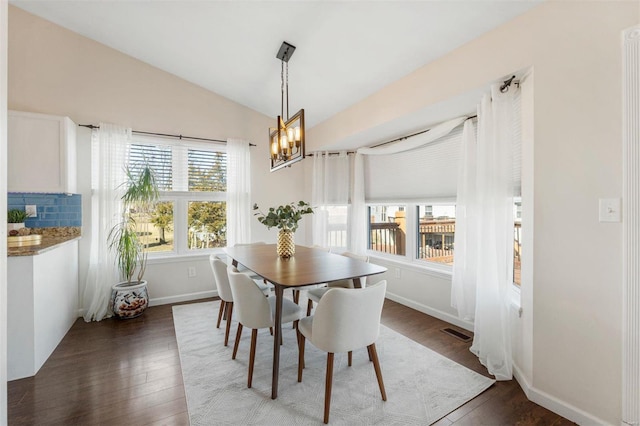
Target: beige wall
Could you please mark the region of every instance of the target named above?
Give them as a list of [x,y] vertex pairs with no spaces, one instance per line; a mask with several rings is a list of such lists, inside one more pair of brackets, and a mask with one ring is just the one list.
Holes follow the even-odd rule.
[[[97,124],[102,121],[125,125],[137,130],[219,139],[242,138],[257,144],[252,149],[252,200],[263,206],[303,199],[303,173],[299,164],[270,174],[268,167],[267,131],[273,119],[116,51],[14,7],[9,6],[8,105],[10,109],[68,116],[78,124]],[[196,295],[207,296],[214,288],[213,279],[207,259],[186,259],[167,266],[149,264],[148,273],[152,303],[164,303]],[[80,278],[82,282],[87,270],[90,233],[90,132],[81,127],[78,131],[78,190],[83,196],[83,238],[80,251]],[[253,239],[275,242],[276,230],[268,231],[256,221],[251,222]],[[197,277],[187,279],[188,267],[196,267]],[[304,223],[296,242],[304,243]]]
[[499,79],[516,71],[532,67],[535,73],[534,106],[533,194],[534,216],[532,291],[522,306],[530,306],[532,323],[524,339],[532,340],[532,351],[524,357],[530,359],[532,372],[525,380],[554,407],[567,408],[579,419],[619,424],[621,417],[621,298],[622,236],[620,223],[598,223],[598,199],[622,197],[621,93],[621,31],[637,23],[639,3],[635,1],[622,2],[550,1],[396,82],[309,131],[309,141],[330,144]]

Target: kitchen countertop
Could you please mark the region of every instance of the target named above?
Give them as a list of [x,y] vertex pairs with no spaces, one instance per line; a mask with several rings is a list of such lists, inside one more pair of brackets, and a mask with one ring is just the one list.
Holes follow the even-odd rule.
[[55,227],[53,228],[31,228],[31,234],[38,234],[42,235],[42,240],[41,244],[35,245],[16,247],[7,247],[7,257],[20,256],[29,256],[38,255],[54,249],[60,246],[81,239],[81,231],[80,227]]

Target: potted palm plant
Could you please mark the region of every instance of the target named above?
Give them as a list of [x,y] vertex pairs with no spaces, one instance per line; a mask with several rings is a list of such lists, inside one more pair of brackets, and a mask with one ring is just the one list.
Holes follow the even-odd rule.
[[254,204],[253,209],[257,213],[254,213],[260,223],[264,224],[269,229],[276,227],[280,229],[277,241],[277,253],[279,257],[286,258],[292,257],[295,253],[294,233],[298,228],[298,223],[304,214],[313,214],[313,208],[307,203],[302,200],[297,203],[291,203],[270,208],[266,214],[261,212],[257,204]]
[[141,233],[145,233],[146,228],[151,220],[150,215],[159,196],[158,187],[153,169],[146,164],[140,168],[126,168],[126,174],[125,191],[122,197],[122,207],[121,220],[110,231],[108,238],[109,248],[115,252],[117,266],[123,281],[113,286],[111,304],[114,315],[119,318],[131,318],[141,315],[148,306],[148,296],[147,283],[143,278],[146,269],[147,255],[144,244],[141,240]]

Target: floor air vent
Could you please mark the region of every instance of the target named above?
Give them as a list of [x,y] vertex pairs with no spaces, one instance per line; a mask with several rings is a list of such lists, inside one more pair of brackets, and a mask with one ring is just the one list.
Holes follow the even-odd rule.
[[445,329],[441,329],[441,331],[454,337],[465,342],[471,341],[472,337],[457,330],[450,328],[443,328]]

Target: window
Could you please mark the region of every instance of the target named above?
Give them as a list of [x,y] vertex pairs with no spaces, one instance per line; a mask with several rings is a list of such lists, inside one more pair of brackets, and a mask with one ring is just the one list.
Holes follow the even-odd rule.
[[453,262],[455,221],[455,203],[457,188],[458,166],[462,143],[462,126],[440,139],[422,147],[394,154],[364,156],[365,199],[369,207],[369,250],[384,255],[394,255],[422,267],[430,267],[442,271],[449,271]]
[[379,252],[404,256],[406,251],[406,206],[402,205],[372,205],[368,207],[369,215],[369,236],[368,249]]
[[514,198],[514,248],[513,267],[513,280],[514,284],[519,286],[521,283],[521,257],[522,244],[521,239],[522,235],[522,231],[521,227],[522,223],[521,217],[522,209],[522,202],[520,197]]
[[417,206],[417,243],[416,258],[420,260],[441,263],[449,265],[453,265],[455,222],[455,205],[449,204],[447,205],[425,205]]
[[226,246],[226,155],[225,146],[168,141],[149,138],[136,138],[129,151],[128,166],[133,169],[147,162],[155,170],[160,192],[160,198],[153,211],[150,218],[139,223],[139,231],[149,253],[163,253],[186,254],[214,248]]
[[341,251],[345,251],[348,245],[347,238],[348,206],[346,205],[334,205],[332,206],[324,206],[321,210],[326,211],[327,219],[327,246],[334,250]]

